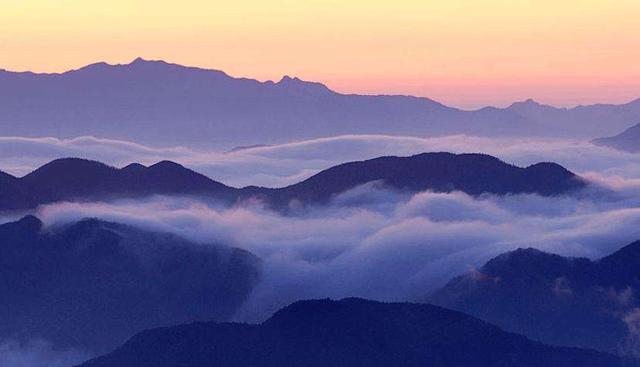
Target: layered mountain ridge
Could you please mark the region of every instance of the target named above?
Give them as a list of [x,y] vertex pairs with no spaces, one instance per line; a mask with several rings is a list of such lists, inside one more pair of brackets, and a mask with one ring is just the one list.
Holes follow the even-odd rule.
[[524,168],[513,166],[487,155],[476,154],[424,153],[409,157],[382,157],[364,161],[347,163],[327,169],[297,184],[275,189],[257,187],[233,188],[190,170],[174,162],[165,161],[146,167],[140,164],[132,164],[120,169],[97,162],[73,158],[55,160],[20,178],[4,174],[0,175],[0,210],[14,210],[34,208],[39,205],[62,201],[86,201],[144,197],[154,195],[202,196],[229,203],[258,196],[274,209],[286,207],[294,200],[307,204],[325,203],[341,193],[372,181],[382,181],[389,189],[416,192],[428,190],[440,192],[461,191],[471,195],[492,194],[499,195],[528,193],[550,196],[568,194],[586,186],[587,182],[555,163],[540,163]]
[[520,102],[506,108],[487,107],[472,112],[449,107],[428,98],[392,95],[361,95],[336,93],[321,83],[307,82],[294,77],[285,77],[276,82],[231,77],[222,71],[183,66],[162,61],[150,61],[139,58],[128,64],[118,65],[98,63],[60,74],[0,71],[0,128],[4,134],[14,136],[51,136],[61,138],[90,135],[140,142],[149,145],[183,144],[191,146],[228,149],[237,145],[271,144],[296,140],[350,134],[379,134],[425,136],[460,134],[491,136],[560,136],[593,138],[610,135],[640,121],[640,100],[620,105],[597,105],[562,108],[541,105],[533,101]]

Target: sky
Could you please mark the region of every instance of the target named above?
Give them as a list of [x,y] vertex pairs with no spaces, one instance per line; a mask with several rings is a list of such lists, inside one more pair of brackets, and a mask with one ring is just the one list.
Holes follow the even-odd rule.
[[531,98],[554,105],[568,106],[598,102],[625,102],[640,97],[640,21],[640,2],[636,0],[461,0],[325,1],[263,0],[227,1],[184,0],[180,1],[122,0],[99,1],[85,0],[0,0],[0,69],[60,72],[95,62],[127,63],[139,56],[148,59],[160,59],[183,64],[223,70],[232,75],[274,81],[285,75],[294,75],[307,80],[321,81],[339,92],[408,94],[426,96],[457,107],[472,108],[488,105],[504,106],[516,100]]

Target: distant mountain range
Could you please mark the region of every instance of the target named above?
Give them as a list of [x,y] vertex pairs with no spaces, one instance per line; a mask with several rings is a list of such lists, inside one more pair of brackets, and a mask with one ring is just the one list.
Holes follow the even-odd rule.
[[456,278],[431,296],[428,301],[467,313],[493,323],[505,329],[548,344],[577,346],[612,352],[637,354],[640,343],[640,335],[635,335],[634,316],[640,316],[640,299],[636,296],[640,286],[640,241],[631,244],[612,254],[597,261],[581,258],[568,258],[531,249],[521,249],[501,255],[489,261],[478,270]]
[[43,339],[62,351],[69,348],[90,353],[103,353],[111,350],[135,333],[148,328],[198,321],[227,320],[246,299],[260,278],[261,261],[248,251],[211,244],[196,244],[170,234],[152,232],[125,225],[90,219],[47,229],[36,217],[28,216],[16,222],[0,225],[0,340],[12,339],[26,342]]
[[255,187],[233,188],[220,183],[172,162],[164,161],[148,167],[138,164],[132,164],[119,170],[98,162],[72,158],[55,160],[19,179],[4,173],[0,175],[0,209],[7,210],[29,209],[39,205],[61,201],[84,201],[142,197],[152,195],[180,195],[205,196],[229,203],[253,197],[259,197],[274,208],[286,208],[293,199],[305,204],[326,203],[336,195],[360,185],[374,181],[381,181],[390,189],[414,192],[429,190],[440,192],[462,191],[472,195],[534,193],[546,196],[566,194],[584,187],[587,182],[555,163],[540,163],[524,168],[513,166],[487,155],[478,154],[425,153],[409,157],[384,157],[358,162],[347,163],[325,170],[302,182],[282,188],[274,189]]
[[594,144],[598,145],[611,147],[616,149],[633,153],[640,153],[640,124],[631,127],[619,134],[611,137],[601,138],[593,140]]
[[321,84],[288,77],[276,82],[261,82],[250,79],[232,77],[221,71],[182,66],[161,61],[147,61],[139,58],[127,65],[92,64],[80,69],[58,74],[0,71],[0,129],[3,135],[26,136],[52,136],[62,138],[90,135],[135,141],[151,145],[187,145],[199,147],[216,147],[228,149],[240,145],[267,144],[303,139],[349,134],[380,134],[429,136],[455,134],[468,134],[490,136],[564,136],[594,138],[613,134],[640,122],[640,99],[621,105],[592,105],[567,109],[542,105],[532,100],[515,103],[507,108],[488,107],[474,111],[466,111],[446,106],[427,98],[382,95],[376,96],[339,94]]
[[414,367],[434,366],[445,367],[535,367],[566,366],[597,367],[635,366],[637,363],[593,351],[571,348],[545,346],[517,335],[505,332],[485,322],[463,314],[434,306],[403,303],[381,303],[357,299],[345,299],[340,301],[322,300],[297,302],[279,311],[267,321],[259,325],[220,323],[198,323],[150,330],[139,333],[114,352],[87,362],[81,367],[205,367],[209,366],[282,367],[361,367],[393,366]]

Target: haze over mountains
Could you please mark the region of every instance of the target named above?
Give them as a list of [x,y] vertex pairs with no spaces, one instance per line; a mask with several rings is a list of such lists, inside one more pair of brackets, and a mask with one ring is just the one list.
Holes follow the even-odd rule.
[[599,367],[636,366],[635,362],[588,350],[545,346],[514,334],[507,333],[492,325],[464,314],[429,305],[402,303],[381,303],[357,299],[344,299],[340,301],[322,300],[297,302],[280,310],[262,324],[197,323],[141,332],[116,351],[83,364],[82,367],[166,367],[185,366],[194,367],[217,366],[287,367],[302,366],[368,367],[385,366],[463,366],[486,367],[582,366]]
[[340,193],[367,183],[378,181],[391,189],[414,193],[427,190],[438,192],[461,191],[474,196],[485,193],[498,195],[528,193],[551,196],[569,193],[585,187],[587,182],[560,166],[552,163],[540,163],[524,168],[513,166],[487,155],[474,154],[425,153],[409,157],[384,157],[358,162],[347,163],[325,170],[302,182],[278,189],[270,189],[257,187],[233,188],[208,178],[173,162],[164,161],[148,167],[138,164],[131,164],[121,169],[117,169],[98,162],[73,158],[54,160],[20,179],[3,173],[0,177],[0,210],[30,209],[39,205],[63,201],[85,201],[143,197],[157,195],[200,196],[228,203],[253,197],[260,198],[273,208],[285,208],[294,200],[304,204],[325,203]]
[[640,152],[640,123],[629,128],[617,135],[609,137],[601,138],[593,140],[594,144],[611,147],[616,149],[633,153],[637,153]]
[[640,337],[637,324],[640,316],[640,303],[636,294],[640,287],[640,241],[628,245],[608,256],[596,261],[583,258],[570,258],[547,253],[534,249],[521,249],[498,256],[477,270],[454,279],[443,288],[429,297],[429,301],[470,314],[493,323],[507,330],[525,335],[532,339],[555,345],[569,345],[626,354],[639,355]]
[[41,74],[0,71],[0,127],[5,135],[71,137],[87,135],[130,140],[153,145],[182,144],[197,147],[220,147],[228,149],[240,145],[267,144],[301,139],[349,134],[381,134],[426,136],[452,134],[463,134],[493,136],[536,136],[593,138],[610,135],[640,122],[640,100],[621,105],[593,105],[566,109],[541,105],[532,100],[516,103],[505,109],[489,107],[474,111],[465,111],[445,106],[430,99],[405,96],[381,96],[345,95],[332,91],[322,84],[286,77],[276,83],[231,77],[220,71],[186,67],[165,62],[137,59],[126,65],[93,64],[80,69],[60,74]]
[[0,341],[7,339],[23,342],[40,339],[47,341],[57,350],[79,350],[89,354],[104,353],[120,344],[133,334],[143,329],[195,321],[227,320],[246,299],[260,278],[261,266],[259,259],[247,251],[213,244],[197,244],[171,234],[148,231],[125,225],[92,219],[46,228],[37,217],[27,216],[18,221],[0,225]]

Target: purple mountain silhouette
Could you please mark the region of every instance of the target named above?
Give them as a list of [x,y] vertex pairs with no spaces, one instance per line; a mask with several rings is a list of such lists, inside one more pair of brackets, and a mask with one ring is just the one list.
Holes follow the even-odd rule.
[[640,152],[640,123],[630,128],[617,135],[611,137],[596,139],[592,142],[597,145],[612,147],[616,149],[634,153]]
[[73,137],[87,135],[133,140],[149,144],[187,144],[200,147],[213,145],[229,148],[239,145],[268,144],[291,140],[355,133],[368,133],[418,135],[437,135],[459,133],[486,135],[582,136],[591,138],[609,135],[627,128],[640,119],[640,100],[624,105],[597,105],[566,109],[543,106],[531,101],[517,103],[505,109],[486,108],[475,111],[465,111],[448,107],[429,99],[406,96],[372,96],[339,94],[319,83],[306,82],[297,78],[285,77],[278,82],[264,82],[243,78],[234,78],[220,71],[181,66],[161,61],[147,61],[139,58],[126,65],[93,64],[80,69],[58,74],[0,71],[0,128],[4,135]]
[[620,359],[614,356],[583,349],[547,346],[504,331],[488,323],[461,313],[426,304],[394,303],[383,303],[352,298],[338,301],[326,300],[309,300],[296,302],[280,310],[262,324],[219,323],[196,323],[142,331],[113,352],[85,363],[80,367],[162,367],[185,366],[197,367],[212,366],[290,367],[297,366],[318,367],[322,366],[347,367],[367,366],[372,367],[401,366],[405,367],[432,366],[450,367],[457,366],[494,367],[584,366],[593,367],[637,366],[636,361]]
[[372,181],[381,181],[390,189],[412,192],[431,190],[439,192],[462,191],[472,195],[487,193],[498,195],[525,193],[535,193],[545,196],[568,194],[586,187],[587,182],[559,165],[552,163],[540,163],[524,168],[513,166],[491,156],[479,154],[425,153],[408,157],[384,157],[358,162],[350,162],[330,168],[294,185],[276,189],[256,187],[232,188],[173,162],[165,161],[146,167],[140,164],[132,164],[120,169],[98,162],[74,158],[55,160],[20,178],[13,177],[0,171],[0,210],[30,209],[39,205],[61,201],[86,201],[122,198],[137,198],[156,195],[198,196],[212,198],[229,203],[258,196],[275,209],[286,208],[293,199],[302,203],[326,203],[340,193]]

